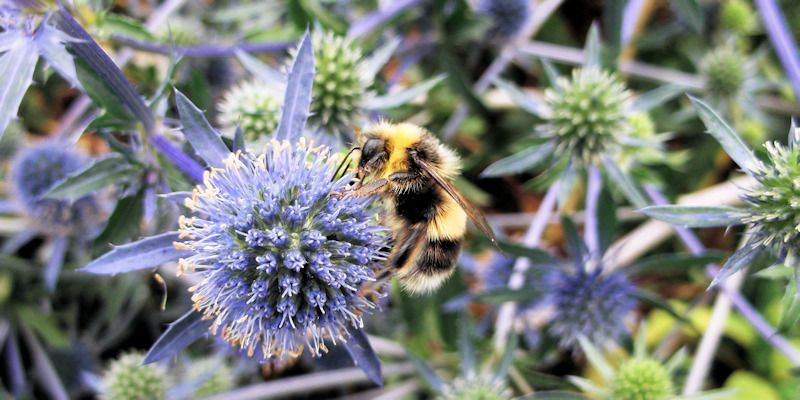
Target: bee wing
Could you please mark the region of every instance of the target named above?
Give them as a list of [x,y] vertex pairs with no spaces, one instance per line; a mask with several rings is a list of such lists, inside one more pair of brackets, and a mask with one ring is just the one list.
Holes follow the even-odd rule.
[[433,167],[430,163],[415,156],[414,160],[420,165],[427,175],[431,177],[444,191],[448,193],[465,212],[472,222],[496,245],[496,238],[492,229],[481,212],[461,195],[457,188],[456,189],[450,180],[439,173],[437,168]]

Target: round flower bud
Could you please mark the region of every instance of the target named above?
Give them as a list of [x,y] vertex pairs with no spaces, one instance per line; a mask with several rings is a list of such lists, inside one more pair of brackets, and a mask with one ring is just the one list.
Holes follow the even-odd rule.
[[313,83],[313,96],[310,120],[315,123],[323,125],[336,124],[348,125],[359,110],[361,102],[372,83],[372,77],[368,77],[361,73],[362,50],[351,40],[331,33],[315,33],[312,37],[316,70]]
[[555,88],[546,90],[545,97],[553,112],[544,132],[556,138],[558,153],[570,154],[584,163],[591,163],[598,157],[617,147],[621,136],[627,134],[629,130],[628,120],[625,116],[626,105],[630,98],[630,93],[616,75],[597,68],[590,67],[573,70],[571,79],[561,78],[556,82]]
[[757,14],[747,0],[728,0],[722,3],[720,11],[720,24],[722,28],[731,32],[741,35],[748,35],[752,33],[756,30],[758,23]]
[[722,99],[730,99],[736,96],[742,87],[747,77],[747,72],[745,64],[746,56],[737,51],[731,46],[722,46],[708,53],[701,62],[700,67],[701,73],[706,80],[706,89],[711,96]]
[[529,19],[531,14],[531,2],[526,0],[479,0],[476,9],[477,13],[489,18],[492,24],[488,33],[489,37],[504,38],[514,37],[525,25]]
[[219,107],[219,122],[224,126],[232,130],[237,126],[241,128],[246,141],[253,142],[264,136],[270,135],[276,130],[280,115],[280,102],[275,96],[275,88],[256,80],[251,80],[240,83],[225,93]]
[[752,240],[758,240],[762,246],[777,247],[786,247],[795,254],[800,254],[800,186],[797,178],[800,174],[800,152],[797,147],[789,148],[776,142],[766,142],[765,146],[770,162],[760,163],[753,173],[759,185],[745,191],[742,199],[749,205],[747,214],[742,220],[751,225],[752,233]]
[[33,223],[43,232],[60,235],[83,235],[97,227],[99,216],[97,201],[93,196],[89,195],[73,201],[67,200],[43,198],[51,187],[85,165],[85,160],[70,147],[54,142],[43,142],[32,147],[21,150],[13,164],[11,180],[14,192]]
[[192,394],[192,398],[203,398],[215,394],[224,392],[232,389],[235,385],[235,380],[233,372],[230,366],[221,360],[214,358],[207,358],[192,361],[186,373],[186,382],[195,382],[200,379],[204,380]]
[[443,394],[438,398],[442,400],[505,400],[512,397],[512,393],[505,383],[499,380],[489,377],[480,376],[470,379],[458,378],[449,385],[445,386]]
[[635,112],[628,115],[627,119],[630,127],[630,135],[635,138],[644,139],[651,139],[656,133],[654,122],[648,113],[644,112]]
[[297,144],[273,141],[267,145],[263,154],[236,153],[229,156],[221,167],[206,172],[203,183],[197,186],[186,203],[192,214],[181,218],[179,222],[182,241],[175,246],[192,251],[192,255],[179,261],[180,269],[197,274],[201,282],[192,287],[194,307],[212,321],[212,331],[219,334],[229,343],[262,360],[297,357],[305,348],[314,356],[326,351],[324,340],[337,342],[349,336],[350,329],[358,329],[363,325],[362,316],[374,309],[374,270],[386,256],[387,238],[385,228],[376,224],[377,212],[370,197],[345,197],[334,194],[344,190],[349,181],[348,175],[335,180],[333,176],[337,163],[327,148],[310,146],[302,138]]
[[111,400],[153,400],[166,399],[167,390],[166,371],[154,364],[142,365],[143,355],[139,353],[128,353],[113,361],[103,376],[101,398]]
[[648,358],[639,358],[629,360],[622,364],[616,373],[611,384],[611,394],[610,398],[617,400],[663,400],[669,398],[673,395],[674,390],[670,375],[668,371],[662,364],[655,360]]
[[549,327],[550,334],[559,340],[559,347],[567,349],[579,350],[578,336],[584,336],[594,343],[602,343],[608,340],[618,340],[626,331],[624,319],[635,308],[634,287],[621,273],[602,274],[601,267],[589,272],[582,270],[572,273],[559,270],[559,277],[553,286],[554,318]]

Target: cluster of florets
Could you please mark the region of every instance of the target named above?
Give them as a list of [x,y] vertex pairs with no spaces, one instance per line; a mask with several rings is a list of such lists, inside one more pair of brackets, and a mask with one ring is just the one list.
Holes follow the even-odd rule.
[[579,336],[585,336],[594,343],[603,343],[609,340],[616,341],[627,332],[624,321],[636,304],[634,297],[635,286],[621,273],[602,274],[602,268],[598,267],[589,272],[582,268],[575,272],[559,271],[557,281],[552,288],[552,299],[555,309],[553,319],[550,324],[549,331],[552,336],[559,339],[559,347],[566,349],[579,350]]
[[362,50],[350,39],[330,33],[317,32],[312,36],[313,43],[315,64],[316,70],[313,83],[313,99],[311,105],[311,122],[325,126],[332,125],[345,125],[353,120],[355,114],[359,112],[362,100],[367,94],[374,77],[366,76],[362,73]]
[[720,23],[723,28],[731,32],[742,35],[747,35],[752,33],[758,28],[758,15],[753,9],[747,0],[727,0],[723,2],[720,11]]
[[674,389],[670,374],[666,367],[656,360],[651,358],[635,358],[627,361],[622,364],[617,371],[611,383],[611,394],[610,398],[616,400],[663,400],[668,398],[674,394]]
[[746,60],[746,56],[730,45],[724,45],[708,53],[702,60],[700,64],[700,71],[706,81],[706,89],[713,98],[724,99],[730,99],[736,97],[743,87],[748,74]]
[[574,70],[571,79],[559,78],[554,88],[546,90],[545,97],[552,110],[549,122],[544,128],[544,134],[553,137],[557,144],[557,153],[569,154],[585,163],[591,163],[598,157],[617,147],[622,137],[628,134],[630,129],[625,113],[626,107],[631,95],[616,75],[595,67],[588,67]]
[[458,378],[444,388],[440,399],[445,400],[504,400],[512,397],[512,393],[503,380],[488,376],[480,376],[469,378]]
[[758,164],[753,173],[759,185],[745,192],[743,198],[749,207],[745,211],[743,221],[751,225],[751,240],[757,241],[759,245],[775,248],[780,247],[787,248],[797,254],[800,250],[800,159],[800,152],[797,147],[787,147],[775,142],[767,142],[765,146],[770,161]]
[[224,126],[231,128],[237,127],[241,128],[245,139],[249,142],[253,142],[261,137],[272,134],[276,129],[280,116],[280,105],[279,101],[280,95],[276,95],[276,88],[256,80],[249,80],[236,85],[225,94],[219,106],[219,122]]
[[113,361],[103,376],[101,398],[111,400],[137,400],[146,399],[159,400],[167,398],[167,388],[166,371],[154,364],[142,365],[144,356],[139,353],[127,353]]
[[181,269],[198,274],[203,281],[191,288],[195,309],[213,321],[212,330],[219,333],[229,343],[263,359],[296,357],[306,347],[314,356],[326,351],[324,340],[336,341],[348,337],[349,329],[362,327],[362,316],[374,308],[374,269],[385,256],[387,242],[385,229],[376,224],[376,210],[370,206],[372,199],[361,197],[341,197],[331,194],[345,190],[349,177],[334,178],[335,161],[326,148],[309,146],[302,138],[298,144],[274,141],[268,144],[263,154],[235,153],[225,160],[223,168],[211,168],[186,204],[193,214],[180,220],[180,230],[183,241],[176,245],[192,251],[193,255],[180,261]]
[[23,208],[33,222],[42,232],[58,235],[84,235],[96,229],[99,218],[97,200],[92,196],[86,196],[73,201],[60,199],[52,199],[43,197],[52,187],[85,165],[85,159],[70,147],[53,142],[44,142],[35,146],[23,150],[17,157],[12,167],[12,179],[14,191]]

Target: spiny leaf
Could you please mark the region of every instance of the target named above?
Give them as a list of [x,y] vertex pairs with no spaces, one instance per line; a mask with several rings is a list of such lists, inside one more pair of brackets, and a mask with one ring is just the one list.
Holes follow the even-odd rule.
[[312,41],[307,30],[301,41],[290,71],[283,102],[281,118],[275,134],[276,140],[293,140],[302,135],[309,113],[312,95],[312,90],[315,66]]
[[366,335],[363,329],[355,329],[350,332],[350,335],[344,343],[345,347],[356,366],[362,369],[369,379],[377,386],[383,386],[383,379],[381,369],[380,361],[372,348]]
[[220,134],[212,127],[205,117],[202,111],[197,108],[189,99],[176,89],[175,92],[175,98],[181,122],[184,135],[189,143],[199,156],[204,159],[209,166],[222,166],[223,162],[231,153],[225,145],[221,138]]
[[707,128],[708,133],[712,135],[735,162],[749,174],[752,174],[760,163],[755,156],[749,147],[744,141],[723,118],[719,115],[708,105],[702,101],[690,95],[688,95],[696,111]]
[[179,237],[179,232],[168,232],[149,237],[133,243],[115,247],[111,251],[96,259],[79,271],[104,275],[110,275],[157,267],[166,262],[176,261],[180,258],[191,255],[191,251],[175,249],[174,243]]
[[729,207],[693,206],[669,205],[658,205],[643,208],[639,211],[650,217],[673,224],[691,227],[713,227],[737,225],[742,224],[743,213],[740,209]]
[[372,110],[380,110],[398,107],[406,104],[410,102],[415,98],[429,91],[439,83],[445,79],[446,74],[440,74],[432,78],[426,80],[415,85],[395,93],[392,93],[381,96],[377,96],[364,103],[365,107]]
[[517,153],[494,162],[481,173],[481,177],[495,177],[512,175],[530,170],[542,164],[552,156],[553,145],[549,142],[529,147]]
[[0,76],[4,77],[0,82],[0,138],[11,120],[16,117],[18,109],[22,101],[24,95],[31,83],[38,57],[35,44],[26,44],[24,45],[16,45],[6,52],[0,58]]
[[119,182],[134,177],[137,168],[127,162],[123,156],[115,153],[106,157],[97,160],[89,164],[83,168],[72,173],[47,191],[44,197],[59,198],[76,199],[92,193],[99,189]]
[[144,357],[143,364],[148,364],[173,357],[181,351],[207,334],[212,322],[203,318],[202,314],[194,311],[189,311],[177,320],[170,324],[166,331],[159,337]]

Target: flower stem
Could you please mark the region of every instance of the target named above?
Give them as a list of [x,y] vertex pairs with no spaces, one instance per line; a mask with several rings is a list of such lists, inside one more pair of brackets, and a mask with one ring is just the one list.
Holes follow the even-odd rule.
[[[534,247],[539,245],[543,234],[552,214],[554,213],[560,186],[559,180],[548,189],[530,226],[522,240],[522,244],[529,247]],[[511,301],[502,305],[499,310],[496,323],[495,336],[495,347],[496,351],[500,352],[504,351],[508,334],[511,329],[516,312],[516,304]],[[513,266],[513,271],[508,283],[509,288],[514,289],[520,289],[524,283],[524,275],[530,265],[530,260],[521,256],[515,262]]]
[[417,4],[421,0],[398,0],[392,2],[388,5],[368,14],[352,23],[347,33],[347,38],[358,38],[368,34],[376,28],[396,15],[404,10]]
[[599,199],[602,189],[602,178],[599,169],[593,165],[588,168],[588,179],[586,196],[584,234],[584,238],[591,258],[600,257],[600,247],[598,233],[598,221],[597,216]]
[[762,18],[770,39],[777,54],[785,70],[794,89],[795,96],[800,102],[800,61],[798,49],[790,31],[783,13],[781,12],[780,7],[774,0],[756,0],[755,2],[759,12],[758,13]]
[[241,43],[229,45],[205,45],[182,47],[174,47],[141,41],[126,37],[116,35],[112,35],[112,40],[134,49],[154,53],[168,55],[173,55],[198,58],[205,58],[226,57],[235,55],[237,51],[243,51],[249,53],[267,53],[280,52],[285,50],[292,46],[292,42],[273,42],[251,43]]
[[163,136],[159,134],[152,134],[147,140],[175,166],[196,182],[202,182],[204,169],[202,166],[171,143]]

